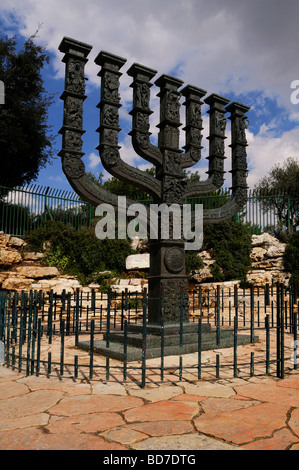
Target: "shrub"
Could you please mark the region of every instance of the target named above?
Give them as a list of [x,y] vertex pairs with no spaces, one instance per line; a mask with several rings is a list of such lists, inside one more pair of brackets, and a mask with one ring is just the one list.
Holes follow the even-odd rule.
[[203,266],[203,262],[201,258],[197,255],[197,252],[191,251],[186,251],[186,274],[188,275],[194,273],[194,271],[201,269]]
[[211,268],[214,282],[219,282],[240,279],[243,283],[246,279],[246,275],[251,265],[250,251],[251,253],[251,236],[247,228],[239,222],[233,220],[229,220],[219,224],[209,225],[204,228],[204,243],[203,247],[206,249],[212,249],[212,255],[215,260],[215,264]]
[[43,226],[29,233],[26,238],[29,248],[37,251],[41,251],[45,242],[49,242],[49,249],[45,254],[43,261],[46,264],[51,264],[55,266],[64,273],[77,275],[80,281],[84,284],[93,279],[93,274],[101,271],[110,270],[121,272],[125,269],[125,261],[127,256],[133,253],[130,244],[127,240],[112,240],[106,239],[101,241],[97,239],[92,229],[82,228],[77,230],[60,222],[49,222]]
[[285,251],[284,258],[284,266],[287,271],[292,274],[291,281],[299,285],[299,232],[295,232],[291,237]]

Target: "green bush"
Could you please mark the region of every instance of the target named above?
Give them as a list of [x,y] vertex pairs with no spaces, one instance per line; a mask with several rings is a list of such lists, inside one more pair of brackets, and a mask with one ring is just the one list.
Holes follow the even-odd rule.
[[251,248],[251,236],[247,228],[239,222],[233,220],[229,220],[219,224],[204,226],[204,243],[203,248],[208,250],[212,249],[212,256],[215,260],[215,264],[211,266],[211,272],[213,275],[213,280],[216,282],[235,280],[240,280],[245,283],[247,273],[251,265],[251,260],[250,256]]
[[285,251],[284,258],[284,266],[287,271],[292,274],[291,281],[299,285],[299,232],[295,232],[291,237]]
[[200,269],[203,267],[203,263],[202,259],[198,256],[196,251],[186,251],[186,274],[189,275],[193,273],[195,273],[193,272]]
[[117,272],[121,272],[125,270],[125,263],[127,256],[133,253],[130,244],[127,240],[112,240],[106,239],[101,241],[97,239],[92,229],[82,228],[77,230],[60,222],[54,222],[50,221],[44,226],[37,229],[31,232],[25,237],[29,248],[38,251],[42,251],[45,242],[49,244],[43,260],[44,264],[50,265],[54,265],[64,273],[77,275],[80,281],[84,284],[94,279],[94,274],[106,270],[113,270]]

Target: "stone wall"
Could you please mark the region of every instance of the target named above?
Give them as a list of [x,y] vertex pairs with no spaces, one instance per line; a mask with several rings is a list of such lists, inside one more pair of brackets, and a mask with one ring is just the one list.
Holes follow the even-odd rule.
[[[73,276],[62,275],[57,268],[42,266],[40,262],[45,253],[27,252],[24,240],[0,232],[0,289],[7,290],[41,290],[47,292],[52,291],[60,295],[63,290],[70,292],[79,289],[87,292],[93,289],[99,292],[100,286],[94,283],[84,287],[80,285],[78,279]],[[286,246],[271,235],[265,234],[252,236],[252,267],[246,279],[257,286],[264,286],[265,284],[279,281],[287,284],[291,275],[285,271],[283,265],[283,256]],[[212,278],[210,267],[215,263],[210,252],[202,251],[198,255],[203,259],[204,267],[193,274],[190,280],[190,285],[210,282]],[[131,292],[142,292],[143,288],[147,287],[147,281],[143,279],[115,279],[111,287],[117,293],[127,290]],[[127,258],[127,270],[149,269],[149,256],[145,251],[145,246],[143,243],[141,253]]]
[[[287,245],[281,242],[273,236],[267,233],[262,234],[252,236],[252,249],[251,253],[252,267],[247,276],[247,281],[258,286],[263,286],[268,283],[277,282],[288,284],[291,275],[285,271],[283,263],[283,256]],[[211,281],[213,277],[211,273],[211,267],[215,262],[212,256],[212,251],[201,251],[197,254],[203,259],[203,268],[195,271],[191,277],[191,283],[206,283]],[[144,253],[144,248],[147,244],[143,244],[140,254],[130,256],[127,260],[127,269],[149,269],[149,257],[147,253]],[[136,240],[134,240],[134,248],[140,249]]]
[[[260,235],[252,235],[252,248],[250,258],[251,256],[252,264],[251,269],[247,275],[247,281],[257,286],[265,286],[268,282],[269,284],[279,282],[287,284],[289,283],[290,275],[284,268],[283,258],[286,247],[286,244],[280,242],[273,236],[267,233],[264,233]],[[193,275],[192,278],[198,282],[208,282],[212,277],[210,267],[215,261],[212,258],[211,252],[203,251],[198,254],[203,259],[204,267]]]
[[[62,275],[56,267],[52,267],[42,266],[40,262],[45,253],[39,253],[26,251],[26,243],[21,239],[0,232],[0,289],[5,290],[29,291],[34,290],[46,292],[52,291],[59,295],[64,291],[73,293],[77,289],[84,292],[101,291],[101,286],[95,283],[83,287],[75,276]],[[130,292],[141,292],[147,285],[147,280],[143,279],[115,279],[111,289],[118,293],[125,291]]]

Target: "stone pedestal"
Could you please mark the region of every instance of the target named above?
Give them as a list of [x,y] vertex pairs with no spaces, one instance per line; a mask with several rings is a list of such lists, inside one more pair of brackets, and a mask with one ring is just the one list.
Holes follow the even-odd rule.
[[[163,327],[163,341],[162,338],[162,327],[154,324],[148,324],[146,328],[146,340],[144,344],[143,337],[143,325],[128,325],[126,345],[126,357],[125,355],[124,332],[111,332],[109,335],[109,347],[107,347],[105,334],[103,340],[94,340],[94,352],[107,357],[117,360],[124,361],[125,357],[128,362],[137,361],[142,361],[143,347],[145,343],[145,354],[146,359],[161,357],[162,347],[164,356],[168,356],[186,354],[197,352],[199,347],[199,337],[198,324],[194,323],[184,323],[181,330],[181,325],[177,324],[168,324]],[[213,329],[210,324],[203,324],[201,332],[201,351],[234,347],[234,334],[233,330],[221,330],[219,344],[217,344],[217,334],[216,329]],[[251,339],[249,334],[238,334],[238,345],[250,344]],[[78,347],[87,351],[90,349],[90,341],[83,341],[78,343]],[[254,336],[254,342],[258,342],[258,337]]]

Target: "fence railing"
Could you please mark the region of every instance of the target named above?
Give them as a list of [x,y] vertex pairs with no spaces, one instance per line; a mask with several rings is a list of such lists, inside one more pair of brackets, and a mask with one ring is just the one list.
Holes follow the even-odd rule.
[[[168,342],[165,325],[161,324],[160,335],[154,336],[151,331],[151,325],[147,325],[147,310],[148,300],[146,291],[139,293],[106,294],[94,292],[84,293],[77,291],[73,294],[63,291],[62,295],[32,291],[28,293],[0,292],[0,362],[28,375],[65,376],[75,378],[102,380],[134,381],[144,387],[147,381],[164,382],[170,379],[184,380],[185,375],[194,380],[270,375],[283,379],[286,373],[298,368],[298,303],[296,290],[277,284],[265,288],[233,289],[218,287],[213,291],[201,289],[189,293],[189,322],[179,321],[179,329],[171,342],[175,341],[175,353],[167,354]],[[154,340],[154,348],[158,353],[153,360],[149,352]],[[130,332],[134,326],[140,333],[131,337]],[[196,346],[190,355],[190,343]],[[192,332],[190,341],[187,330]],[[226,353],[221,354],[224,346]],[[119,356],[114,356],[115,351]]]
[[[11,235],[22,237],[27,232],[43,225],[48,220],[54,220],[63,222],[77,228],[90,225],[95,213],[95,208],[89,204],[81,200],[77,194],[73,192],[59,190],[48,187],[33,185],[26,187],[11,188],[0,185],[0,230]],[[250,190],[248,194],[248,202],[242,213],[237,214],[236,218],[248,226],[249,232],[257,234],[262,233],[266,227],[275,226],[282,223],[286,229],[291,230],[299,223],[295,218],[299,212],[299,198],[291,197],[282,191],[278,194],[266,193]],[[223,206],[228,200],[230,196],[230,190],[223,190],[214,194],[187,198],[185,202],[191,205],[202,204],[205,209],[211,209]],[[138,201],[148,206],[152,201],[149,199]]]
[[49,187],[45,187],[33,185],[26,187],[12,189],[8,187],[0,185],[0,230],[13,236],[23,237],[25,233],[44,225],[46,221],[51,220],[59,221],[68,224],[76,228],[83,226],[90,226],[91,220],[94,215],[94,208],[80,199],[76,193],[54,189]]

